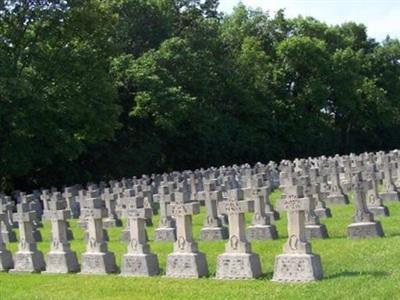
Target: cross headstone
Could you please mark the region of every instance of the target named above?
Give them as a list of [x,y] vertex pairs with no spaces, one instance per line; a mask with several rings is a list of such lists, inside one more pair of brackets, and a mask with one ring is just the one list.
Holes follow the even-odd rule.
[[67,225],[67,221],[70,217],[70,212],[67,208],[66,200],[62,198],[61,194],[57,192],[52,195],[52,200],[49,201],[43,216],[51,222],[52,234],[51,248],[49,253],[47,255],[46,273],[62,273],[79,272],[79,267],[77,257],[75,252],[71,251],[67,236],[68,229]]
[[79,204],[76,200],[76,199],[78,195],[77,187],[75,186],[70,186],[72,187],[67,187],[64,189],[63,196],[67,203],[67,210],[71,211],[71,216],[74,220],[75,219],[79,218],[80,212]]
[[120,227],[122,226],[122,222],[119,218],[116,212],[116,208],[117,194],[113,192],[111,188],[104,188],[103,192],[101,196],[105,203],[105,207],[106,207],[108,213],[108,217],[103,220],[103,225],[105,228],[112,227]]
[[206,276],[208,273],[208,268],[205,254],[198,251],[197,244],[193,239],[192,234],[192,215],[200,213],[200,206],[198,202],[190,202],[190,193],[186,182],[184,180],[178,190],[174,192],[174,197],[175,201],[170,203],[168,207],[168,212],[176,219],[176,233],[177,239],[174,243],[174,249],[173,253],[169,254],[167,258],[166,276],[171,277],[177,277],[196,278]]
[[174,195],[169,189],[168,185],[161,185],[159,189],[158,199],[159,203],[159,227],[155,231],[155,241],[176,241],[176,235],[175,222],[169,214],[168,210],[168,206],[174,201]]
[[[13,258],[12,257],[12,253],[8,250],[6,248],[5,243],[2,238],[2,235],[0,235],[0,272],[3,271],[7,271],[13,268],[14,266]],[[6,224],[6,213],[0,211],[0,233],[2,228],[2,224]]]
[[17,206],[17,213],[14,214],[14,219],[18,222],[19,228],[19,241],[18,250],[15,256],[15,262],[14,269],[10,270],[10,272],[39,272],[45,270],[45,263],[43,255],[37,248],[36,241],[33,235],[33,224],[32,224],[36,217],[36,212],[31,210],[28,203],[19,203]]
[[214,180],[205,181],[203,185],[204,191],[204,195],[206,211],[206,214],[200,234],[200,240],[222,240],[228,238],[228,231],[226,227],[222,226],[222,223],[218,216],[217,204],[222,200],[222,191],[218,190],[216,185],[217,180],[213,179]]
[[16,242],[17,240],[15,231],[13,229],[13,225],[12,212],[14,207],[15,207],[13,202],[11,201],[10,197],[4,196],[0,196],[0,213],[4,213],[4,216],[0,222],[1,227],[0,234],[2,236],[2,240],[6,243],[12,242]]
[[348,197],[343,191],[340,181],[339,175],[338,164],[337,160],[333,159],[332,158],[329,162],[330,180],[331,180],[329,192],[326,201],[331,204],[348,204],[349,202]]
[[352,179],[352,187],[354,194],[354,199],[356,210],[355,214],[353,218],[353,223],[347,227],[348,237],[353,239],[358,238],[377,237],[381,237],[384,235],[382,227],[380,221],[375,221],[372,213],[368,209],[366,202],[366,194],[367,184],[362,177],[361,172],[357,172]]
[[225,246],[225,252],[217,257],[216,277],[220,279],[245,279],[256,278],[261,275],[261,264],[258,254],[252,252],[250,243],[246,240],[245,218],[244,213],[254,211],[254,201],[240,201],[241,197],[241,191],[238,189],[232,189],[227,191],[227,199],[219,204],[222,212],[227,214],[229,219],[229,239]]
[[383,203],[382,197],[379,195],[378,188],[378,184],[379,186],[377,175],[377,171],[375,163],[368,163],[365,172],[364,172],[368,187],[367,192],[366,199],[368,210],[373,213],[374,216],[389,216],[389,211],[387,207]]
[[273,278],[273,281],[288,282],[298,282],[320,280],[323,276],[323,274],[320,256],[312,253],[311,244],[307,240],[305,230],[305,212],[310,209],[310,199],[304,196],[302,186],[287,186],[285,192],[287,196],[279,201],[278,208],[287,212],[288,224],[288,239],[283,248],[283,254],[276,256]]
[[325,224],[321,224],[319,218],[315,213],[316,204],[316,200],[313,196],[314,193],[313,188],[316,188],[311,183],[308,176],[301,176],[299,179],[299,183],[303,188],[303,195],[309,199],[310,206],[308,210],[306,210],[305,214],[306,220],[305,218],[306,238],[311,240],[312,238],[319,239],[324,239],[329,237],[327,229]]
[[123,257],[121,270],[121,274],[127,276],[151,276],[159,274],[159,267],[157,255],[150,252],[150,248],[147,242],[145,226],[146,220],[147,218],[151,218],[152,214],[152,208],[144,208],[144,198],[140,196],[135,196],[126,198],[126,215],[129,225],[130,235],[130,240],[128,244],[128,252]]
[[262,178],[253,177],[251,181],[251,192],[248,199],[254,202],[254,211],[251,224],[247,231],[247,236],[249,240],[270,240],[278,238],[278,234],[275,225],[271,224],[270,218],[265,212],[266,195],[268,195],[268,188],[264,186]]
[[107,243],[104,238],[103,226],[102,219],[108,215],[97,190],[89,192],[88,198],[83,201],[83,206],[81,210],[81,213],[87,224],[88,240],[86,248],[86,252],[82,254],[82,269],[81,273],[86,274],[96,274],[115,273],[117,270],[114,253],[108,251]]
[[400,199],[399,193],[396,187],[393,182],[392,175],[392,167],[389,155],[385,155],[382,157],[383,161],[383,171],[384,175],[383,182],[383,192],[379,195],[381,196],[383,201],[399,201]]

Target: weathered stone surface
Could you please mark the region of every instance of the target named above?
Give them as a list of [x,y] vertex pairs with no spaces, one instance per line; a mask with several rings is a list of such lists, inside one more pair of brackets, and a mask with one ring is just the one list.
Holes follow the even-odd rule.
[[245,222],[244,213],[250,211],[254,211],[254,201],[238,201],[241,197],[241,191],[237,189],[228,190],[227,196],[227,200],[220,203],[220,211],[228,215],[229,221],[229,239],[225,246],[225,252],[217,257],[216,279],[250,279],[259,277],[261,274],[261,265],[259,256],[251,251],[251,244],[247,241],[245,227]]
[[62,197],[60,193],[53,193],[52,199],[45,208],[44,213],[44,217],[51,222],[52,232],[52,242],[50,251],[47,256],[46,273],[62,273],[79,272],[79,266],[76,253],[71,251],[69,242],[68,241],[68,234],[67,221],[71,216],[70,212],[67,208],[67,202]]
[[81,274],[96,274],[117,273],[117,268],[115,262],[115,258],[114,253],[110,252],[102,252],[93,253],[87,252],[82,255],[82,267]]
[[192,278],[206,276],[208,273],[208,268],[205,254],[198,251],[197,244],[193,239],[192,234],[192,215],[200,213],[200,207],[198,202],[190,202],[188,188],[185,181],[183,181],[179,190],[174,193],[175,202],[171,203],[168,207],[169,214],[175,217],[176,223],[177,240],[174,244],[174,249],[173,253],[169,254],[167,258],[166,276],[171,277],[185,277]]
[[272,225],[253,225],[248,227],[247,232],[247,238],[249,241],[256,240],[273,240],[278,238],[278,233],[276,229],[276,226],[271,224]]
[[86,251],[82,256],[82,263],[81,274],[100,274],[115,273],[117,270],[114,253],[108,251],[107,244],[103,236],[103,228],[102,219],[108,215],[99,196],[98,191],[94,190],[88,194],[88,198],[83,201],[83,206],[81,210],[83,219],[87,225],[88,237],[88,241]]
[[127,253],[123,257],[121,269],[121,275],[126,276],[151,276],[158,275],[159,273],[158,259],[156,254],[150,253],[136,254],[132,254]]
[[348,233],[348,237],[351,239],[357,239],[375,237],[383,237],[384,233],[380,222],[378,221],[374,221],[376,222],[370,222],[354,223],[350,224],[347,228]]
[[21,203],[17,205],[17,212],[14,216],[14,219],[18,222],[20,234],[19,244],[18,247],[18,251],[15,256],[14,269],[10,270],[10,272],[39,272],[45,270],[45,263],[44,258],[42,252],[38,251],[37,248],[36,242],[33,235],[33,227],[32,222],[36,217],[35,212],[31,210],[28,203]]
[[256,278],[262,275],[260,260],[258,254],[252,253],[225,253],[218,256],[217,261],[217,266],[216,279],[243,279]]
[[313,225],[306,225],[305,230],[306,238],[309,239],[324,239],[329,238],[329,235],[327,230],[325,224],[317,224]]
[[200,233],[200,238],[201,240],[212,241],[222,240],[227,239],[229,235],[228,230],[226,227],[203,227]]
[[68,252],[64,251],[62,252],[50,252],[47,254],[47,258],[46,271],[43,273],[69,273],[78,272],[80,269],[77,258],[76,253],[71,251]]
[[211,241],[216,240],[222,240],[228,238],[228,231],[226,227],[223,227],[221,221],[218,217],[218,211],[217,207],[219,202],[222,201],[222,192],[216,188],[216,180],[212,180],[204,183],[203,187],[204,189],[204,194],[206,210],[206,215],[200,235],[200,240],[207,240]]
[[[4,271],[8,271],[8,270],[13,268],[14,264],[11,252],[8,250],[6,248],[4,241],[3,242],[1,235],[0,238],[0,272]],[[0,212],[0,232],[2,227],[1,225],[6,221],[6,214],[1,212]]]
[[366,202],[366,194],[367,184],[362,177],[361,172],[357,172],[353,177],[352,187],[354,192],[354,200],[356,207],[356,211],[353,217],[353,223],[348,226],[348,236],[350,239],[361,238],[376,237],[380,237],[385,236],[380,221],[374,221],[373,214],[368,210]]
[[166,185],[161,185],[159,191],[159,211],[160,215],[159,226],[155,231],[155,241],[172,241],[172,242],[176,241],[176,235],[175,222],[168,213],[167,207],[174,199],[174,194],[169,191],[169,187]]
[[323,277],[322,264],[319,256],[312,253],[311,245],[306,236],[305,221],[305,212],[311,210],[310,199],[304,196],[303,187],[299,186],[286,186],[285,191],[286,197],[280,200],[278,204],[279,208],[288,212],[288,239],[283,248],[284,252],[283,254],[276,256],[273,278],[273,281],[286,282],[299,282],[319,280]]
[[149,245],[147,243],[145,224],[147,219],[151,218],[152,214],[152,207],[144,207],[144,198],[141,196],[135,196],[135,191],[130,189],[125,192],[123,201],[125,202],[127,220],[129,224],[129,235],[128,252],[123,256],[121,274],[125,276],[151,276],[159,274],[159,267],[157,255],[151,253]]
[[186,278],[197,278],[209,275],[208,274],[208,270],[206,258],[204,254],[200,252],[195,253],[173,253],[168,255],[167,260],[166,275],[167,277]]
[[17,252],[15,255],[15,263],[14,268],[9,271],[14,273],[22,272],[35,273],[40,272],[45,270],[45,263],[43,255],[40,251],[26,251],[24,252]]
[[285,282],[303,282],[319,280],[323,278],[323,273],[321,261],[319,255],[311,254],[283,254],[276,256],[275,261],[274,273],[272,281]]

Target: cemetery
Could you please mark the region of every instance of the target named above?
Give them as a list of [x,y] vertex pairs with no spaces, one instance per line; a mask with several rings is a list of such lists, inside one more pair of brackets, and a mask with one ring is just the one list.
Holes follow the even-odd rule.
[[[400,213],[400,202],[396,197],[388,198],[381,196],[397,192],[397,176],[400,165],[400,150],[387,152],[367,153],[328,157],[324,156],[290,161],[225,166],[160,174],[152,174],[118,180],[65,187],[35,190],[31,194],[17,190],[11,195],[1,194],[0,210],[1,230],[0,241],[1,295],[8,299],[18,299],[28,291],[39,298],[47,298],[54,294],[60,299],[94,297],[120,299],[134,295],[149,299],[161,295],[179,299],[186,294],[193,296],[223,298],[227,295],[258,296],[262,293],[270,293],[271,298],[294,297],[297,292],[306,295],[320,294],[327,298],[345,297],[349,289],[361,289],[358,295],[369,297],[388,296],[396,290],[395,283],[400,276],[397,260]],[[343,286],[343,290],[333,288],[338,285]],[[366,291],[360,288],[371,284]]]
[[0,2],[0,300],[185,299],[400,299],[400,46],[400,1],[237,0],[4,0]]

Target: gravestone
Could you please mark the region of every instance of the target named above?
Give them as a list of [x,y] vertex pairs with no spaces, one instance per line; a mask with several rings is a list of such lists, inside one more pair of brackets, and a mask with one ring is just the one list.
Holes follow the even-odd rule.
[[71,186],[73,187],[67,187],[64,189],[63,196],[66,201],[67,205],[67,210],[69,210],[73,219],[75,219],[79,218],[80,213],[80,209],[79,204],[76,200],[76,199],[78,195],[77,187],[75,186]]
[[62,195],[58,193],[53,195],[52,200],[48,202],[48,205],[44,211],[44,217],[51,222],[52,234],[52,239],[50,252],[47,255],[46,273],[62,273],[79,272],[79,266],[76,253],[71,251],[67,236],[68,229],[67,226],[67,221],[70,217],[70,212],[67,208],[67,202],[60,196]]
[[130,235],[129,233],[130,240],[128,244],[128,252],[123,257],[121,270],[121,274],[127,276],[150,276],[157,275],[159,272],[158,256],[150,252],[150,248],[147,242],[145,226],[146,220],[152,216],[152,208],[144,208],[144,201],[143,197],[137,196],[127,200],[129,200],[126,204],[126,214],[129,225]]
[[197,244],[193,239],[192,234],[192,215],[200,213],[200,206],[198,202],[189,202],[190,195],[186,183],[182,182],[180,189],[174,193],[175,202],[171,202],[168,207],[170,214],[176,219],[176,231],[177,239],[174,243],[174,252],[167,256],[166,277],[175,277],[196,278],[206,276],[208,273],[208,268],[205,254],[198,251]]
[[120,227],[122,226],[122,222],[118,217],[116,212],[116,208],[117,194],[113,192],[110,188],[104,188],[104,190],[101,196],[105,203],[105,207],[106,207],[108,213],[108,217],[103,220],[103,225],[105,228],[114,227]]
[[331,159],[329,162],[330,179],[331,181],[330,186],[329,193],[326,200],[328,203],[335,204],[347,204],[349,203],[348,196],[344,193],[342,188],[340,184],[339,174],[338,167],[338,163],[335,159]]
[[15,256],[15,260],[14,269],[10,270],[10,272],[40,272],[45,270],[45,263],[43,255],[37,248],[36,242],[33,235],[33,227],[32,222],[36,217],[35,214],[37,213],[31,210],[28,203],[19,203],[17,206],[17,213],[14,214],[14,219],[18,222],[19,228],[19,241],[18,250]]
[[276,256],[273,278],[273,281],[284,282],[301,282],[312,281],[322,279],[323,274],[320,256],[312,253],[311,245],[307,240],[305,230],[305,212],[310,210],[310,199],[304,196],[302,186],[286,186],[286,197],[280,200],[278,204],[279,209],[287,211],[288,223],[288,240],[283,248],[283,254]]
[[274,209],[274,208],[270,200],[269,196],[273,185],[271,180],[267,180],[267,185],[262,187],[259,189],[259,193],[261,193],[263,198],[264,198],[265,208],[265,212],[270,221],[276,221],[280,219],[280,215],[278,211]]
[[323,195],[321,191],[321,186],[322,178],[320,175],[319,169],[317,168],[310,168],[309,175],[310,175],[311,189],[311,193],[313,198],[315,202],[315,207],[314,211],[316,215],[320,218],[328,218],[332,217],[331,209],[327,207],[325,202],[323,198]]
[[0,234],[2,237],[3,242],[7,243],[12,242],[16,242],[17,240],[16,234],[14,230],[13,229],[13,224],[12,213],[14,206],[13,202],[11,201],[10,197],[4,196],[0,196],[0,213],[4,213],[4,216],[0,222],[1,227]]
[[81,213],[87,224],[88,240],[86,250],[86,252],[82,254],[82,274],[98,274],[115,273],[117,270],[114,253],[108,251],[108,247],[103,234],[103,226],[102,219],[108,215],[103,205],[103,203],[99,195],[98,191],[95,190],[89,193],[89,197],[83,202],[83,206],[81,210]]
[[[0,272],[7,271],[13,268],[14,266],[13,257],[12,259],[12,254],[10,251],[6,249],[6,246],[2,238],[2,235],[0,235]],[[6,222],[6,217],[7,219],[6,213],[2,212],[0,212],[0,232],[3,224],[7,223]]]
[[353,218],[353,223],[347,227],[348,237],[351,239],[365,238],[372,237],[382,237],[384,234],[380,221],[374,221],[373,214],[368,210],[366,202],[366,182],[362,178],[360,171],[353,176],[352,181],[352,186],[354,194],[354,200],[356,208],[356,212]]
[[229,221],[229,239],[225,246],[225,252],[217,257],[216,278],[221,279],[248,279],[260,277],[262,273],[260,260],[258,254],[252,252],[250,243],[246,240],[245,219],[244,213],[254,211],[254,201],[238,201],[241,197],[239,189],[233,189],[227,191],[227,200],[220,203],[220,208],[222,212],[228,215]]
[[252,217],[251,226],[248,227],[247,232],[247,236],[249,240],[272,240],[278,238],[278,234],[275,225],[271,224],[269,216],[265,212],[266,195],[268,195],[268,188],[263,185],[262,178],[255,177],[252,181],[251,186],[251,190],[250,199],[254,204],[254,212]]
[[216,179],[207,181],[203,184],[206,212],[206,217],[203,224],[203,228],[201,229],[200,238],[202,240],[222,240],[228,238],[228,232],[227,228],[222,226],[222,222],[218,217],[218,213],[217,206],[220,201],[222,201],[222,193],[219,189],[218,191],[216,185]]
[[176,241],[176,233],[175,222],[169,214],[168,209],[168,205],[174,201],[174,194],[169,191],[169,187],[166,185],[161,185],[159,191],[159,227],[155,231],[155,241]]
[[319,218],[315,213],[316,201],[314,197],[313,197],[315,185],[311,185],[310,181],[308,176],[303,176],[299,178],[299,182],[303,189],[303,196],[309,198],[309,209],[305,211],[305,228],[306,238],[309,239],[315,238],[318,239],[324,239],[329,237],[327,229],[325,225],[320,223]]
[[368,186],[366,198],[367,206],[369,211],[373,213],[374,216],[389,216],[389,211],[387,207],[383,205],[383,201],[381,197],[378,192],[378,180],[376,175],[377,171],[376,167],[374,163],[369,163],[367,166],[367,170],[365,171],[367,184]]
[[383,201],[398,201],[400,200],[399,193],[396,187],[393,182],[392,175],[392,166],[391,164],[389,155],[384,155],[382,159],[383,159],[383,170],[384,174],[383,183],[383,191],[380,195]]

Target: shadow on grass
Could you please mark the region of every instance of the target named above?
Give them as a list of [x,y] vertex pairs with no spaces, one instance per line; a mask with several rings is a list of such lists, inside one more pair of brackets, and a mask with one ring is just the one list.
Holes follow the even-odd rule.
[[264,273],[259,277],[256,279],[268,280],[272,280],[273,274],[273,272],[268,272]]
[[343,277],[349,277],[368,276],[372,276],[377,278],[381,277],[385,277],[389,276],[389,273],[382,271],[361,272],[348,271],[342,271],[344,272],[339,272],[332,275],[331,275],[324,277],[325,281],[327,279],[333,279]]

